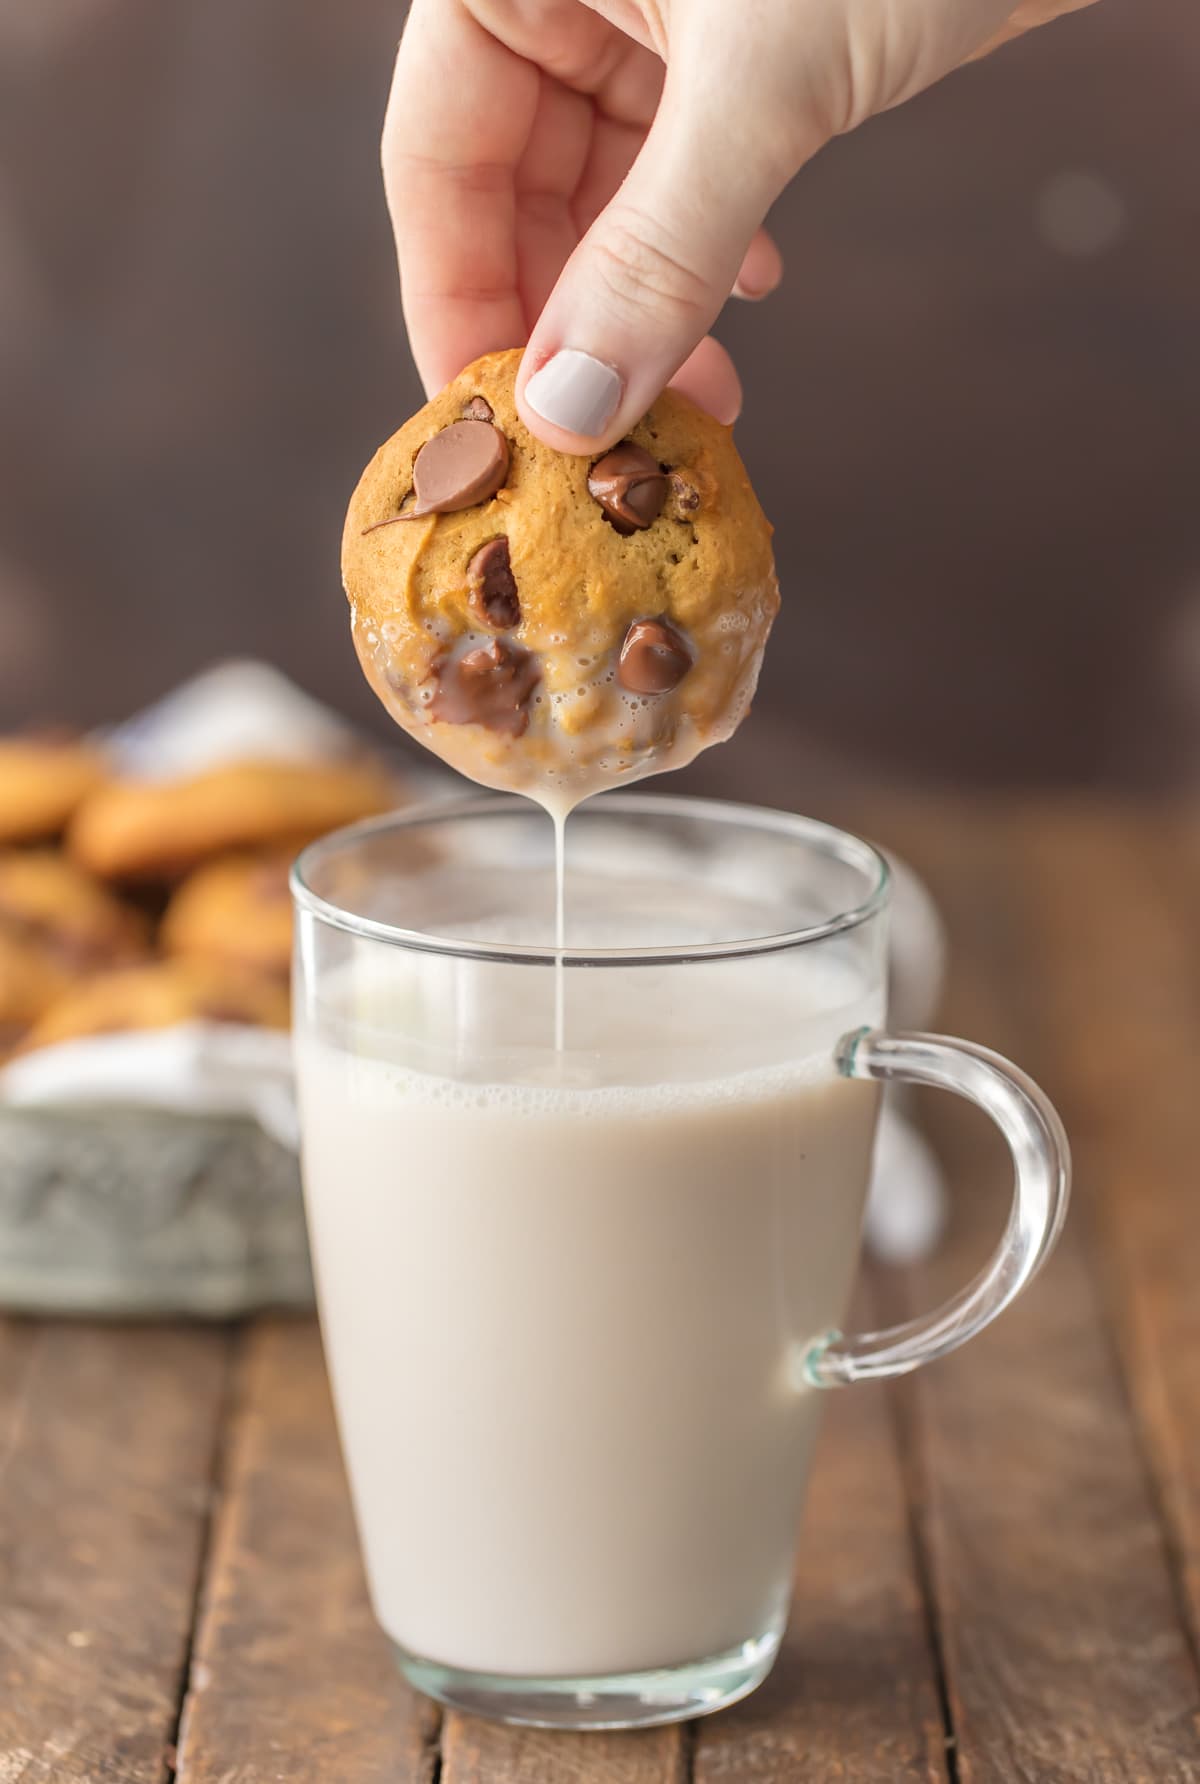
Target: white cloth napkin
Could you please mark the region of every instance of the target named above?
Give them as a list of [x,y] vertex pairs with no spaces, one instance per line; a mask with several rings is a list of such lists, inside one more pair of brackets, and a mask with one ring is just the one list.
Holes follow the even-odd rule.
[[[865,1236],[872,1251],[885,1262],[911,1262],[932,1252],[944,1228],[948,1199],[941,1170],[928,1143],[904,1113],[903,1093],[891,1089],[885,1093],[876,1144],[874,1170],[866,1214]],[[926,886],[905,863],[889,852],[892,881],[890,948],[889,1024],[895,1029],[926,1030],[936,1018],[945,976],[946,952],[944,925]]]
[[52,1107],[56,1105],[132,1107],[215,1115],[249,1115],[266,1133],[293,1150],[298,1144],[290,1038],[285,1034],[235,1024],[192,1022],[165,1029],[130,1032],[69,1041],[22,1056],[5,1067],[0,1088],[4,1102],[25,1107]]
[[231,660],[211,667],[99,739],[121,773],[142,780],[169,780],[195,775],[222,764],[246,759],[319,762],[345,752],[356,740],[348,723],[304,692],[271,665],[252,660]]
[[[293,1149],[298,1139],[288,1037],[229,1024],[191,1023],[170,1029],[75,1040],[29,1054],[0,1070],[0,1101],[15,1106],[102,1104],[253,1117],[268,1134]],[[220,762],[251,757],[317,762],[345,748],[354,735],[343,721],[266,664],[234,660],[206,671],[101,740],[124,774],[150,779],[194,774]],[[936,1242],[944,1222],[945,1192],[936,1159],[889,1094],[881,1117],[866,1223],[866,1242],[887,1261],[904,1261],[926,1254]],[[943,927],[926,889],[910,870],[893,858],[891,1022],[897,1027],[924,1028],[934,1016],[944,972]],[[455,790],[443,777],[431,776],[425,791],[434,796]]]

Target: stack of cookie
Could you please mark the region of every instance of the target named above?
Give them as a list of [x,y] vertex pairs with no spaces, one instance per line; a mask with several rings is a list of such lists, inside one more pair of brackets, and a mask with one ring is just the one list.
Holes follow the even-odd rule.
[[0,740],[0,1057],[83,1036],[207,1019],[286,1028],[291,935],[288,866],[297,849],[324,832],[396,804],[396,784],[377,762],[360,759],[316,765],[266,761],[227,764],[181,782],[130,782],[115,777],[100,750],[80,741],[35,737]]

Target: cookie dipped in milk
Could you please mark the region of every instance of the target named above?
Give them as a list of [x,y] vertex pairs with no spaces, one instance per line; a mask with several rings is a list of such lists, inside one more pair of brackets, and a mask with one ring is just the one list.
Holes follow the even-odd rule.
[[517,414],[513,385],[522,354],[516,349],[487,356],[470,366],[380,448],[361,477],[346,518],[341,559],[356,649],[371,686],[404,729],[453,767],[484,786],[523,793],[561,814],[594,793],[689,763],[703,749],[730,737],[749,708],[779,596],[768,524],[728,430],[676,392],[665,391],[628,439],[595,459],[558,454],[529,432]]
[[[347,829],[312,846],[297,864],[296,1041],[306,1197],[322,1324],[372,1600],[403,1673],[419,1689],[471,1713],[561,1728],[630,1728],[711,1712],[752,1691],[772,1667],[788,1613],[798,1521],[825,1385],[904,1371],[961,1342],[1018,1292],[1052,1241],[1065,1199],[1065,1157],[1052,1114],[1025,1077],[965,1043],[886,1034],[888,867],[866,842],[800,816],[622,788],[730,736],[747,710],[778,601],[769,530],[726,430],[667,392],[626,439],[593,460],[560,456],[526,433],[513,404],[516,352],[477,362],[380,449],[354,493],[342,558],[358,650],[370,681],[406,731],[483,785],[528,796],[448,803]],[[901,1079],[953,1087],[989,1108],[1014,1145],[1019,1204],[996,1262],[945,1310],[893,1332],[841,1338],[872,1157],[879,1081]]]
[[[703,967],[635,958],[641,949],[708,948],[787,927],[789,840],[698,817],[683,848],[654,820],[608,818],[630,800],[589,798],[682,764],[734,732],[748,708],[779,599],[768,527],[727,429],[668,391],[627,439],[591,461],[548,450],[516,416],[517,351],[475,363],[378,451],[352,497],[342,550],[355,644],[370,683],[407,733],[483,786],[526,795],[555,818],[556,851],[540,814],[500,801],[414,823],[423,848],[410,851],[407,819],[353,835],[298,872],[325,912],[349,899],[331,931],[302,905],[296,1025],[306,1191],[326,1343],[376,1612],[411,1679],[447,1699],[518,1716],[522,1678],[591,1681],[566,1690],[565,1720],[588,1720],[587,1697],[622,1700],[624,1675],[701,1663],[696,1702],[736,1695],[770,1666],[787,1604],[798,1500],[815,1430],[816,1402],[797,1403],[794,1356],[840,1317],[854,1265],[877,1095],[837,1076],[833,1044],[883,1011],[875,960],[732,958]],[[566,942],[619,959],[615,970],[573,970]],[[632,1721],[661,1719],[651,1698],[621,1712]]]

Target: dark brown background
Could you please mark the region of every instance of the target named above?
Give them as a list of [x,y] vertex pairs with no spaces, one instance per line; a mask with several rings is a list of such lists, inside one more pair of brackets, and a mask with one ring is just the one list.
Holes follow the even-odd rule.
[[[727,791],[747,788],[763,750],[788,749],[798,789],[850,780],[1184,784],[1200,779],[1200,346],[1200,185],[1196,178],[1200,16],[1193,0],[1104,0],[836,145],[797,181],[775,218],[790,268],[785,292],[759,311],[733,306],[721,324],[748,387],[740,442],[777,530],[785,604],[752,726],[707,774]],[[261,653],[368,723],[382,725],[353,665],[335,564],[342,508],[362,460],[420,398],[403,342],[375,145],[402,8],[395,0],[0,0],[0,724],[50,714],[89,722],[116,717],[224,653]]]

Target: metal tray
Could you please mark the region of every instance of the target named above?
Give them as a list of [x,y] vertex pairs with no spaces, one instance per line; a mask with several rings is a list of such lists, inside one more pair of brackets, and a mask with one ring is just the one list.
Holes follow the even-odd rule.
[[0,1108],[0,1310],[119,1317],[181,1315],[218,1320],[266,1307],[309,1307],[313,1296],[297,1158],[247,1118],[200,1116],[129,1108]]

